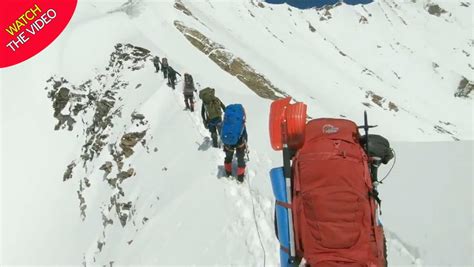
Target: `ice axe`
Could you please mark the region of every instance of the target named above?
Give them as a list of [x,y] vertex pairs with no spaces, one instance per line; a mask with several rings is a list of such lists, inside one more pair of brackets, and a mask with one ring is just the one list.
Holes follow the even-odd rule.
[[[295,150],[303,146],[306,122],[306,114],[307,106],[303,103],[290,104],[291,97],[281,99],[276,100],[271,104],[270,115],[269,129],[272,148],[277,151],[282,150],[283,158],[283,166],[287,198],[287,204],[291,207],[292,185],[291,158],[291,149]],[[289,250],[289,259],[287,264],[291,266],[296,266],[296,254],[294,233],[292,212],[288,211],[288,225],[290,245]]]
[[368,120],[367,111],[364,111],[364,125],[358,126],[359,130],[360,128],[364,129],[364,141],[363,139],[364,145],[364,149],[366,153],[370,158],[371,170],[370,168],[372,180],[373,183],[377,182],[377,170],[380,165],[381,161],[381,158],[376,156],[370,157],[369,150],[369,129],[377,127],[379,125],[370,125],[368,124]]

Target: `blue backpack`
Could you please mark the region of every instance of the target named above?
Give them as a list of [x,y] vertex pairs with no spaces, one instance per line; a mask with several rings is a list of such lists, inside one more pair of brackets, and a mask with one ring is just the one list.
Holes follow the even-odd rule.
[[222,142],[226,145],[236,145],[240,138],[244,130],[245,126],[245,112],[243,106],[240,104],[231,104],[226,107],[224,116],[224,120],[222,124],[221,133],[221,138]]

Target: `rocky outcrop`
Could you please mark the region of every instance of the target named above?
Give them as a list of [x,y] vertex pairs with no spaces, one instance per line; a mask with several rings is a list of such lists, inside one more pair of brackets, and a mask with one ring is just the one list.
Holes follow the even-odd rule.
[[308,21],[308,26],[310,31],[312,32],[316,32],[316,30],[312,24]]
[[193,16],[193,15],[189,9],[187,9],[185,5],[181,2],[183,1],[178,0],[176,1],[175,2],[174,7],[179,10],[183,12],[185,14],[189,16]]
[[465,77],[462,77],[461,81],[459,83],[456,91],[454,95],[455,97],[466,98],[470,98],[470,95],[474,89],[474,82],[470,81]]
[[[366,98],[370,99],[372,103],[373,103],[382,108],[385,110],[387,110],[397,112],[399,111],[399,107],[394,103],[379,95],[378,95],[371,91],[366,91]],[[371,106],[370,103],[362,103],[366,106],[369,107]]]
[[[79,156],[67,166],[62,178],[65,181],[79,179],[76,193],[79,201],[79,210],[82,220],[86,220],[88,188],[93,187],[95,183],[105,182],[112,188],[108,202],[102,208],[103,233],[97,241],[97,249],[100,253],[106,244],[106,228],[114,223],[114,216],[124,228],[131,219],[134,225],[139,223],[141,219],[135,223],[133,201],[129,199],[122,184],[136,176],[137,170],[126,161],[137,151],[139,144],[149,151],[145,141],[148,128],[148,122],[143,114],[127,109],[128,114],[122,114],[123,108],[127,104],[123,99],[123,93],[128,90],[137,91],[142,85],[130,86],[128,81],[122,76],[143,69],[147,64],[151,65],[152,56],[149,50],[129,44],[117,44],[105,68],[94,77],[78,85],[70,83],[66,78],[54,76],[47,80],[47,96],[52,100],[53,117],[58,120],[54,130],[65,130],[74,131],[76,137],[81,137],[84,141]],[[96,166],[100,166],[99,170],[103,172],[103,176],[97,179]],[[124,129],[134,129],[125,132],[119,133]],[[130,116],[127,120],[121,116]],[[128,167],[124,168],[125,163]]]
[[425,6],[425,8],[429,14],[439,17],[443,14],[447,13],[447,11],[440,7],[438,4],[430,3]]
[[187,40],[203,53],[205,54],[222,69],[238,79],[254,92],[261,97],[274,100],[288,95],[276,87],[263,75],[259,73],[248,64],[244,60],[227,50],[224,46],[213,41],[200,32],[192,28],[185,26],[181,21],[175,21],[174,23],[177,29],[185,36]]

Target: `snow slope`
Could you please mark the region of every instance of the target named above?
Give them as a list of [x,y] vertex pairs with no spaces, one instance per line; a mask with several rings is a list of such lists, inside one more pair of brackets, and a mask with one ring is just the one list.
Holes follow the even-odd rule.
[[[375,130],[390,138],[397,153],[397,164],[381,190],[391,266],[473,266],[473,154],[472,99],[453,97],[462,75],[472,81],[471,58],[461,51],[472,51],[472,8],[460,6],[460,1],[437,1],[450,13],[432,16],[425,9],[425,1],[400,3],[384,0],[361,6],[338,6],[327,11],[311,9],[302,11],[283,5],[258,4],[252,1],[183,1],[192,17],[176,9],[172,1],[80,2],[70,25],[54,43],[37,56],[21,64],[1,71],[2,106],[1,214],[1,265],[76,265],[80,264],[219,265],[278,266],[278,245],[273,232],[273,200],[268,175],[270,168],[281,165],[280,154],[271,150],[266,129],[270,100],[259,98],[240,81],[223,70],[190,43],[174,25],[176,19],[199,31],[245,61],[280,89],[308,105],[311,117],[344,116],[360,123],[363,110],[367,109],[372,123],[381,125]],[[247,110],[250,150],[247,182],[241,185],[220,176],[224,152],[210,147],[208,131],[202,126],[199,114],[186,112],[181,94],[167,87],[161,75],[156,74],[149,58],[136,64],[123,60],[124,68],[109,58],[117,43],[128,43],[151,50],[150,55],[166,56],[173,67],[182,73],[190,72],[201,87],[213,86],[224,103],[242,103]],[[77,115],[73,129],[53,130],[57,121],[53,116],[52,101],[46,96],[55,83],[46,81],[53,75],[67,79],[66,87],[75,93],[96,92],[100,99],[115,102],[109,114],[113,123],[102,130],[91,126],[99,109],[95,102]],[[115,161],[126,133],[143,133],[144,137],[133,146],[133,155]],[[105,145],[88,161],[80,157],[93,150],[83,148],[97,132],[105,136]],[[69,179],[63,181],[64,172],[72,162],[76,164]],[[67,115],[73,107],[70,102],[60,114]],[[112,163],[109,174],[102,168],[106,162]],[[92,80],[84,92],[79,89],[88,80]],[[133,119],[132,114],[143,114],[144,120]],[[389,101],[397,105],[398,111],[390,110]],[[363,15],[368,23],[358,23]],[[126,66],[139,66],[134,72]],[[110,89],[114,94],[111,99],[106,92]]]

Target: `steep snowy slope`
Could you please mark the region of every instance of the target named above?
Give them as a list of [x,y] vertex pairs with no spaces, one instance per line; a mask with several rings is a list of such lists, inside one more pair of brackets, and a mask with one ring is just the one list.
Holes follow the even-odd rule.
[[[272,152],[268,141],[267,120],[270,101],[256,94],[289,95],[308,103],[311,117],[344,116],[360,123],[363,110],[367,109],[372,123],[379,124],[378,132],[390,137],[398,154],[398,164],[382,189],[384,220],[388,232],[389,260],[395,266],[472,266],[473,233],[472,166],[473,159],[472,96],[454,97],[463,76],[472,81],[471,2],[438,2],[447,12],[432,16],[425,1],[400,3],[384,0],[363,6],[343,5],[321,10],[299,10],[283,5],[271,5],[254,1],[147,1],[109,2],[81,1],[72,22],[55,43],[36,57],[22,64],[1,71],[2,100],[1,255],[1,264],[50,265],[93,264],[229,265],[278,266],[278,245],[273,232],[273,200],[268,175],[269,168],[281,165],[280,153]],[[202,125],[199,114],[186,112],[180,90],[172,91],[155,71],[150,58],[155,55],[168,58],[171,65],[181,73],[190,72],[200,87],[213,86],[224,103],[242,103],[247,110],[250,141],[248,180],[243,186],[221,177],[223,152],[209,146],[209,133]],[[201,46],[205,42],[212,50],[208,51]],[[423,141],[448,141],[419,144]]]

